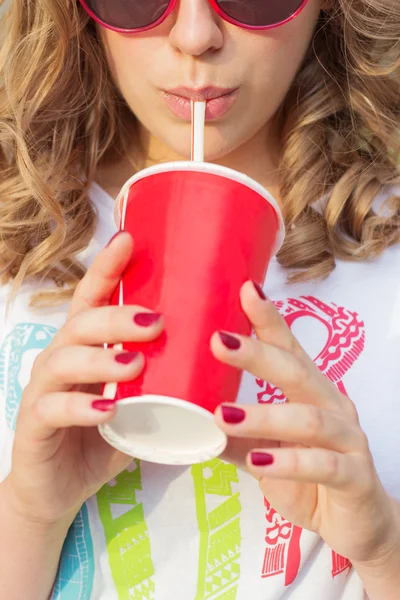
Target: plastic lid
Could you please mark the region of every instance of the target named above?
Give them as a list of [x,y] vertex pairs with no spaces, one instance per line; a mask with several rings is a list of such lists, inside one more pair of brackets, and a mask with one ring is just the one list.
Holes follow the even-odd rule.
[[219,456],[224,450],[227,444],[227,436],[216,425],[212,414],[203,408],[180,399],[156,395],[137,396],[117,401],[117,412],[114,418],[106,424],[99,426],[100,433],[107,442],[120,451],[133,457],[151,462],[169,465],[189,465],[202,462]]

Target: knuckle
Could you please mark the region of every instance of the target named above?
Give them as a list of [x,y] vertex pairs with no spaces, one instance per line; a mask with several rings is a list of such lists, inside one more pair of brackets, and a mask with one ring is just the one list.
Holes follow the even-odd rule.
[[39,353],[41,354],[38,354],[33,362],[32,367],[32,375],[35,375],[37,370],[39,372],[44,362],[43,352]]
[[79,341],[82,330],[82,321],[80,317],[82,313],[78,313],[70,318],[65,324],[62,329],[67,333],[67,339],[71,341],[72,344],[72,340]]
[[292,387],[298,387],[303,385],[309,380],[310,374],[309,367],[305,360],[298,358],[294,358],[290,370],[288,370],[288,384]]
[[241,339],[243,345],[244,343],[245,351],[242,360],[250,366],[252,364],[257,364],[263,361],[263,351],[264,349],[262,345],[258,344],[258,340],[250,339]]
[[346,396],[344,396],[345,402],[345,409],[344,407],[345,412],[354,422],[358,424],[359,422],[359,414],[356,406],[353,401],[352,401]]
[[51,354],[47,362],[46,369],[49,375],[52,380],[57,381],[63,382],[65,377],[65,366],[67,362],[64,355],[64,348],[62,347],[54,350]]
[[370,449],[369,442],[368,438],[366,434],[361,428],[357,428],[356,435],[358,442],[358,446],[362,452],[368,456],[369,458],[370,454]]
[[333,480],[337,478],[339,471],[339,457],[337,453],[333,452],[325,452],[325,469],[326,475],[328,480]]
[[[110,306],[99,306],[90,308],[75,315],[65,324],[67,331],[67,337],[70,345],[84,343],[96,343],[101,330],[105,342],[115,336],[115,331],[121,321],[120,316],[120,307]],[[126,327],[124,327],[123,332],[126,332]]]
[[351,457],[351,471],[353,475],[351,480],[349,483],[349,488],[352,492],[354,498],[359,502],[369,501],[371,494],[375,494],[377,487],[377,483],[379,486],[379,480],[376,473],[372,457],[368,457],[364,455],[353,454]]
[[[254,343],[254,340],[241,339],[242,345],[245,351],[241,357],[240,355],[239,361],[243,363],[244,367],[250,370],[256,368],[256,370],[261,371],[263,367],[264,359],[264,348],[257,343]],[[235,355],[234,353],[230,360],[235,361]]]
[[98,338],[100,329],[105,343],[112,343],[116,336],[116,333],[123,342],[127,334],[126,320],[122,319],[122,313],[123,315],[122,307],[109,305],[107,306],[103,306],[91,309],[91,311],[96,311],[92,319],[88,321],[89,326],[91,322],[94,324],[92,330],[96,330],[96,334],[92,336]]
[[76,412],[76,401],[77,395],[73,393],[67,393],[67,395],[65,398],[66,401],[64,402],[63,403],[62,409],[66,416],[68,421],[72,423],[74,421],[74,417]]
[[109,351],[95,346],[87,346],[84,348],[82,348],[82,359],[80,362],[85,368],[85,372],[90,373],[95,373],[99,372],[103,373],[105,368],[107,368],[107,363],[105,359]]
[[123,321],[123,327],[121,327],[121,320],[122,312],[121,307],[115,306],[106,306],[101,309],[101,320],[103,324],[104,330],[110,333],[112,338],[115,333],[117,327],[121,329],[121,333],[123,333],[126,335],[127,330],[126,325],[126,320]]
[[323,430],[324,426],[324,416],[322,411],[318,407],[312,406],[308,406],[306,414],[305,432],[307,439],[312,440],[320,436]]
[[359,482],[359,487],[362,492],[368,493],[376,488],[377,482],[377,477],[372,456],[370,454],[367,456],[360,456],[358,460],[359,472],[361,476]]
[[299,452],[297,452],[294,448],[291,453],[290,460],[290,472],[296,473],[300,473],[301,471],[301,460]]
[[33,418],[40,424],[48,424],[48,413],[46,409],[48,399],[46,395],[44,395],[36,399],[31,408]]
[[36,372],[41,370],[41,369],[45,363],[47,358],[47,352],[48,351],[44,350],[38,354],[35,358],[33,362],[31,371],[32,375],[36,374]]

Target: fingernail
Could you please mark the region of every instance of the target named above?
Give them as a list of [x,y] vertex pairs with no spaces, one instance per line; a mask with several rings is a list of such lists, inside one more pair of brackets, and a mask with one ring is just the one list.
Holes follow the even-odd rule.
[[253,280],[252,282],[257,293],[261,299],[265,301],[267,298],[263,290],[259,284],[255,281]]
[[221,409],[223,418],[226,423],[233,424],[238,424],[244,421],[246,415],[245,411],[240,408],[236,407],[228,406],[222,406]]
[[229,350],[238,350],[241,346],[241,341],[237,338],[231,335],[224,332],[219,332],[219,335],[222,342]]
[[129,364],[133,362],[138,356],[139,352],[124,352],[126,353],[121,353],[115,356],[116,363],[117,362],[121,364]]
[[106,412],[113,410],[115,406],[116,402],[115,400],[100,399],[92,402],[92,408],[99,411]]
[[138,325],[142,327],[149,327],[157,322],[161,318],[161,314],[159,313],[139,313],[134,316],[134,322]]
[[271,454],[259,452],[255,452],[251,453],[251,461],[254,466],[267,466],[273,464],[274,460],[274,458]]
[[106,247],[107,248],[109,247],[116,237],[117,237],[124,231],[118,231],[117,233],[113,235],[113,236],[108,243]]

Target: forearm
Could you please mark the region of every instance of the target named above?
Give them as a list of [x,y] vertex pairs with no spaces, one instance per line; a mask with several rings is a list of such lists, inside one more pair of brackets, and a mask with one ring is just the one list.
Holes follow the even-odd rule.
[[6,481],[0,484],[0,598],[7,598],[7,600],[33,600],[48,600],[51,594],[57,571],[62,548],[68,529],[68,523],[48,525],[27,520],[15,511],[9,497]]
[[377,551],[376,556],[366,564],[353,564],[353,566],[358,573],[362,581],[369,600],[398,600],[400,587],[400,504],[393,500],[396,515],[395,524],[393,528],[393,536],[388,542],[386,548]]

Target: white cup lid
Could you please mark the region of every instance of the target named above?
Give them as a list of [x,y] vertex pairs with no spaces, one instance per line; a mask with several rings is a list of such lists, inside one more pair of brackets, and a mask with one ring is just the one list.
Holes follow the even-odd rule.
[[190,465],[210,460],[220,455],[227,446],[227,436],[216,425],[212,414],[203,408],[180,399],[156,395],[141,396],[126,398],[117,402],[117,412],[114,418],[107,423],[99,426],[99,432],[106,441],[118,450],[135,458],[151,462],[169,465]]

